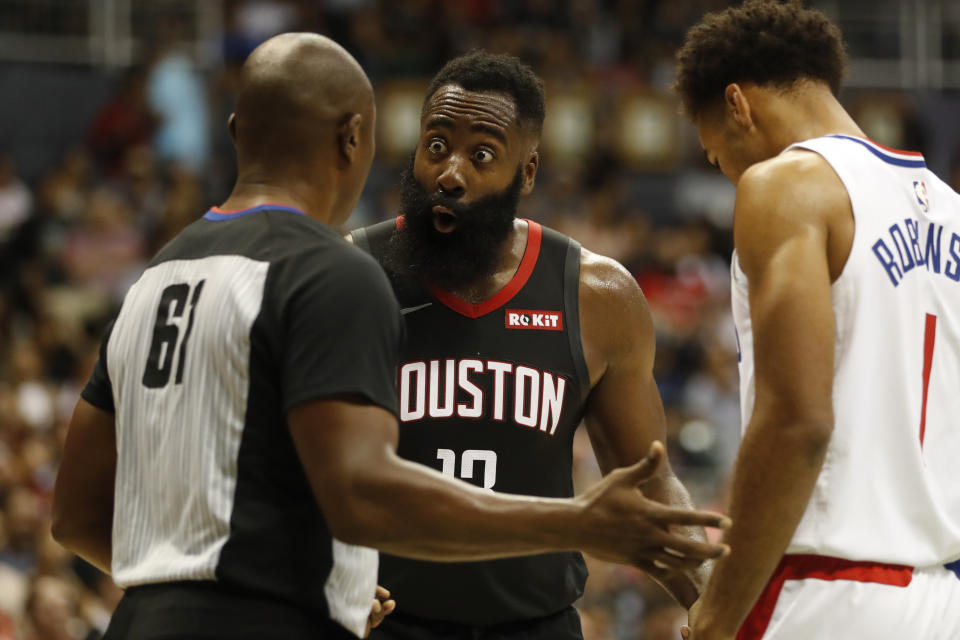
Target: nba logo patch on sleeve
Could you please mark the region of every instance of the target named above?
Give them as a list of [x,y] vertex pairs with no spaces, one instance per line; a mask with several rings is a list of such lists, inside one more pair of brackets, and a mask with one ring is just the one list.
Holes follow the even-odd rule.
[[914,181],[913,184],[915,194],[917,201],[925,212],[929,212],[930,203],[926,187],[924,181]]
[[505,312],[505,328],[510,329],[545,330],[560,331],[563,329],[563,313],[559,311],[525,310],[517,310],[507,309]]

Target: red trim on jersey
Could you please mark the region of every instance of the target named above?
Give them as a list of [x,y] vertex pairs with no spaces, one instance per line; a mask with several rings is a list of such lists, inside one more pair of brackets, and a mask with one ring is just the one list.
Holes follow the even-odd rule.
[[769,624],[785,581],[790,580],[813,579],[832,581],[841,580],[881,584],[902,587],[908,586],[912,579],[913,567],[901,565],[877,563],[865,561],[853,561],[841,558],[806,554],[793,554],[784,556],[774,573],[738,632],[735,640],[761,640]]
[[216,206],[212,206],[210,210],[222,215],[234,215],[234,214],[247,212],[251,209],[270,206],[271,207],[280,207],[286,209],[295,208],[288,205],[284,205],[277,203],[272,203],[268,202],[266,203],[262,203],[258,205],[237,210],[223,210]]
[[533,272],[539,256],[542,236],[542,229],[539,224],[527,219],[528,231],[527,243],[524,254],[520,264],[512,279],[499,291],[487,300],[476,304],[465,301],[448,291],[437,288],[431,288],[431,293],[442,303],[454,311],[472,319],[478,318],[503,306],[513,298],[525,285]]
[[924,343],[924,356],[922,374],[922,405],[920,431],[920,443],[921,449],[923,448],[925,433],[929,384],[932,366],[932,360],[935,342],[936,332],[937,316],[932,314],[927,313],[925,322]]
[[889,152],[898,154],[922,157],[922,152],[900,150],[889,147],[879,143],[869,138],[863,137],[862,139],[867,141]]

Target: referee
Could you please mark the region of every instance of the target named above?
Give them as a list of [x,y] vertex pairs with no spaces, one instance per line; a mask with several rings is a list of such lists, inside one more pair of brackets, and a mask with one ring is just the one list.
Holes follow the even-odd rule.
[[694,560],[719,555],[725,548],[670,534],[668,522],[718,526],[721,515],[671,509],[645,499],[637,487],[653,474],[663,454],[659,444],[637,465],[614,473],[581,498],[569,500],[498,496],[397,458],[395,374],[402,319],[386,278],[375,261],[343,240],[330,225],[342,224],[356,204],[373,156],[374,105],[371,85],[356,61],[331,40],[313,34],[283,34],[259,46],[244,65],[241,88],[229,127],[238,151],[238,180],[228,200],[191,225],[158,253],[129,292],[103,342],[99,359],[74,413],[55,490],[54,535],[61,543],[111,575],[126,592],[104,637],[152,640],[233,638],[298,640],[363,636],[376,589],[377,548],[399,555],[435,560],[472,560],[579,548],[619,562],[637,562],[669,548]]

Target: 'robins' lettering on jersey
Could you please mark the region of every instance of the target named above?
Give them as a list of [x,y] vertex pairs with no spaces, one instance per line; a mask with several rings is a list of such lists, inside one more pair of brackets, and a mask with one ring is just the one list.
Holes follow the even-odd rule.
[[898,286],[907,273],[916,267],[925,266],[927,270],[937,274],[942,274],[954,281],[960,281],[960,235],[951,232],[947,250],[949,255],[942,262],[943,244],[943,226],[931,221],[926,223],[922,238],[920,221],[907,218],[902,225],[898,223],[890,226],[888,231],[889,241],[882,237],[878,238],[872,245],[872,250],[893,285]]

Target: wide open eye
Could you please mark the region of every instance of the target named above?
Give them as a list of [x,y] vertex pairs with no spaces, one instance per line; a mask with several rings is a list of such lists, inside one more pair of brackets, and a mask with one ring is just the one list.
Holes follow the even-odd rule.
[[477,150],[474,154],[474,158],[476,162],[483,164],[488,163],[493,161],[495,157],[492,151],[486,148],[482,148]]
[[441,155],[447,151],[447,147],[446,142],[438,138],[434,138],[429,141],[427,145],[427,149],[431,154],[436,155]]

